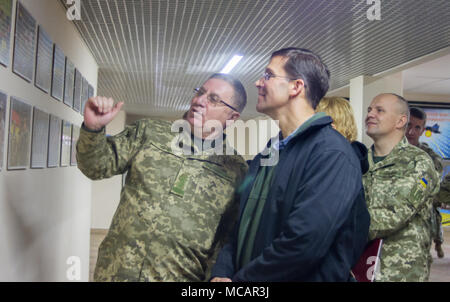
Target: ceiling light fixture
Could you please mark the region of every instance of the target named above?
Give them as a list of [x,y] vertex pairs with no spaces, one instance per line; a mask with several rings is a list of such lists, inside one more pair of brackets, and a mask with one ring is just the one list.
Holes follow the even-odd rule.
[[220,72],[221,73],[228,74],[238,63],[243,57],[244,56],[238,55],[234,55],[233,57]]

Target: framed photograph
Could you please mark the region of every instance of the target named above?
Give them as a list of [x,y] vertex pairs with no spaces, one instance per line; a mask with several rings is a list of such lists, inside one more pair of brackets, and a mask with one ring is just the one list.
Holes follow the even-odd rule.
[[14,44],[13,57],[13,72],[25,79],[26,81],[31,82],[33,74],[34,62],[36,22],[32,15],[24,8],[20,1],[17,1],[17,9]]
[[61,165],[62,167],[69,166],[70,162],[71,148],[71,123],[67,121],[63,121],[62,124],[61,146]]
[[0,91],[0,171],[2,170],[3,164],[4,151],[5,133],[5,128],[7,104],[7,95]]
[[64,96],[64,103],[70,107],[72,108],[73,106],[74,92],[74,78],[75,68],[73,63],[67,58],[66,59],[65,75]]
[[82,76],[80,72],[76,69],[75,68],[75,73],[74,92],[74,100],[73,109],[78,112],[80,112],[81,105],[82,87]]
[[82,79],[82,95],[80,112],[83,116],[84,114],[84,108],[87,101],[89,97],[88,92],[88,82],[83,76]]
[[32,106],[25,103],[12,96],[11,99],[9,129],[8,158],[8,170],[25,169],[28,167],[30,160],[31,126]]
[[65,58],[64,54],[60,48],[55,44],[53,54],[53,72],[52,81],[51,96],[60,101],[63,101],[64,87],[65,64]]
[[426,143],[437,154],[446,160],[450,159],[450,103],[408,102],[411,107],[419,107],[424,110],[427,116],[424,133],[419,139],[419,143]]
[[12,0],[0,0],[0,59],[0,63],[6,67],[7,67],[9,63],[10,43],[11,36],[12,4]]
[[59,166],[60,152],[61,132],[61,119],[55,116],[50,115],[48,143],[48,156],[47,167],[51,168]]
[[31,151],[31,168],[45,168],[47,164],[48,137],[49,133],[49,114],[34,107],[33,118],[32,144]]
[[77,125],[72,125],[72,133],[71,150],[70,165],[73,166],[77,165],[76,154],[76,144],[78,140],[80,131],[80,127],[76,126]]
[[52,51],[53,43],[49,35],[43,30],[42,26],[38,26],[38,37],[37,48],[36,63],[35,86],[49,94],[51,85],[52,65]]

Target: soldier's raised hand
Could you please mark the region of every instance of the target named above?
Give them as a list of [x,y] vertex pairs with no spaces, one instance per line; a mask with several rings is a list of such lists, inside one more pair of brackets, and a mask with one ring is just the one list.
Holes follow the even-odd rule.
[[120,110],[124,103],[120,102],[114,105],[114,99],[100,96],[96,96],[88,99],[85,106],[84,115],[84,124],[88,129],[93,130],[100,130],[110,122],[117,114]]

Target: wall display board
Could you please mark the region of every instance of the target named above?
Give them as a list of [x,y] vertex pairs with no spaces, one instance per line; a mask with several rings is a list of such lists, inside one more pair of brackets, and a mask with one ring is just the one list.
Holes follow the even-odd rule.
[[31,168],[45,168],[47,165],[48,136],[49,134],[49,114],[34,107],[33,118],[32,144],[31,147]]
[[74,102],[73,107],[75,111],[80,112],[81,105],[82,87],[82,76],[80,72],[76,69],[75,70],[75,75],[74,94]]
[[5,94],[0,91],[0,171],[2,170],[3,164],[4,151],[5,133],[6,112],[7,100],[7,95]]
[[89,85],[87,81],[83,76],[82,78],[82,91],[81,98],[82,96],[81,103],[81,110],[80,112],[83,116],[84,114],[84,108],[87,101],[89,97],[88,90],[89,89],[88,85]]
[[29,82],[31,82],[33,74],[34,62],[35,37],[36,21],[32,16],[23,6],[19,0],[17,3],[17,12],[15,29],[13,59],[13,72],[17,74]]
[[61,101],[63,100],[64,88],[65,62],[65,58],[64,54],[60,48],[56,44],[54,45],[53,60],[53,69],[52,84],[51,95],[58,100]]
[[73,63],[67,58],[66,59],[65,75],[64,96],[64,103],[70,107],[72,108],[73,106],[74,90],[74,78],[75,68]]
[[30,160],[31,127],[32,106],[29,105],[21,101],[14,97],[11,97],[9,128],[8,157],[8,169],[12,170],[19,169],[24,169],[28,167]]
[[70,165],[73,166],[77,165],[76,154],[76,144],[78,140],[80,131],[80,127],[76,126],[77,125],[72,125],[72,135],[71,148],[71,152]]
[[444,159],[450,159],[450,108],[422,108],[427,115],[427,120],[425,126],[425,131],[421,137],[419,138],[419,142],[423,143],[427,143],[433,150],[436,153]]
[[0,0],[0,63],[6,67],[8,66],[9,62],[10,44],[11,32],[12,0]]
[[63,121],[62,125],[61,146],[61,166],[64,167],[69,165],[70,163],[71,147],[71,123],[67,121]]
[[50,116],[49,132],[48,149],[48,158],[47,167],[55,167],[59,166],[60,153],[61,131],[61,119],[55,116],[51,115]]
[[52,67],[53,43],[49,35],[43,30],[42,26],[39,26],[38,29],[37,56],[36,54],[36,66],[35,85],[42,90],[47,93],[49,93],[51,84]]

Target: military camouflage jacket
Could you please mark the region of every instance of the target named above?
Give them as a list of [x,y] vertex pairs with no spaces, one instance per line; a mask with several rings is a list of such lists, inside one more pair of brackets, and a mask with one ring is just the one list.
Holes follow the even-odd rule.
[[[443,203],[447,205],[450,205],[450,199],[447,194],[447,198],[445,198],[445,193],[450,191],[450,183],[449,181],[444,179],[441,183],[440,186],[440,190],[438,194],[436,196],[434,201],[436,206],[438,207]],[[418,147],[426,152],[432,159],[434,163],[436,169],[440,174],[441,178],[442,177],[443,169],[442,158],[437,154],[425,143],[419,143]]]
[[448,173],[444,178],[444,179],[441,184],[441,188],[437,196],[437,198],[439,201],[448,205],[450,205],[450,173]]
[[363,177],[366,200],[371,219],[369,234],[370,239],[379,238],[385,239],[382,250],[380,271],[376,276],[376,281],[424,281],[428,279],[431,260],[430,250],[431,242],[430,227],[432,197],[439,189],[439,177],[429,156],[423,151],[409,144],[405,136],[384,160],[374,164],[372,147],[369,151],[369,170]]
[[[86,176],[94,180],[105,178],[128,172],[125,185],[122,190],[119,205],[114,215],[108,234],[100,246],[94,277],[95,281],[202,281],[208,278],[208,272],[232,224],[237,217],[238,201],[234,197],[235,188],[246,173],[247,165],[241,156],[235,155],[224,156],[218,155],[185,155],[174,149],[174,141],[178,146],[179,134],[171,132],[171,122],[147,119],[138,121],[116,136],[106,137],[104,132],[96,133],[81,129],[77,147],[78,167]],[[199,149],[194,145],[190,145],[194,149]]]

